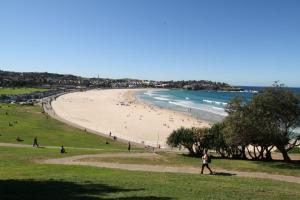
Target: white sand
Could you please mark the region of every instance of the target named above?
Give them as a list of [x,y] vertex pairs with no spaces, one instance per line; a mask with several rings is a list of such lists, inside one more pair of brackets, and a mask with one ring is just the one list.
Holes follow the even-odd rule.
[[154,107],[143,103],[137,100],[133,94],[134,92],[141,91],[134,89],[112,89],[108,90],[93,90],[82,92],[71,93],[58,97],[52,104],[53,109],[58,116],[68,121],[98,132],[104,133],[108,135],[110,131],[113,136],[135,142],[156,147],[160,144],[162,148],[166,146],[166,140],[172,131],[182,126],[187,127],[209,127],[208,123],[196,119],[178,112]]

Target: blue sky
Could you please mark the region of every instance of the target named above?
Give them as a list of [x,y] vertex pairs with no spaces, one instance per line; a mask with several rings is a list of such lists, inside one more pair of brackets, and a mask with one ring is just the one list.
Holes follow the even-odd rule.
[[123,78],[123,77],[160,80],[176,80],[201,79],[226,82],[236,85],[271,85],[275,80],[279,80],[289,86],[300,86],[300,1],[294,0],[205,0],[114,0],[100,1],[84,0],[78,1],[54,0],[48,1],[38,0],[34,1],[28,0],[0,0],[0,66],[1,70],[69,73],[89,77],[96,77]]

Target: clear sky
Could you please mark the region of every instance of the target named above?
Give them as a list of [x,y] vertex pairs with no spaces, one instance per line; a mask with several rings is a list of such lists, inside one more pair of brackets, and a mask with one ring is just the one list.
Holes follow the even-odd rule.
[[300,0],[294,0],[179,0],[94,0],[69,1],[63,0],[17,0],[0,0],[0,66],[1,70],[22,71],[33,71],[75,74],[87,77],[95,77],[122,78],[134,78],[160,80],[176,80],[201,79],[226,82],[236,85],[271,85],[275,80],[279,80],[289,86],[300,86]]

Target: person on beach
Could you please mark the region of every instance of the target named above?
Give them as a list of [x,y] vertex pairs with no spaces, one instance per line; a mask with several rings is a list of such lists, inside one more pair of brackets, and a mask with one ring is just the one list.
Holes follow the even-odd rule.
[[128,149],[129,153],[131,149],[131,144],[132,143],[128,142]]
[[37,140],[37,137],[34,137],[33,147],[39,147]]
[[213,173],[208,164],[209,162],[209,157],[207,149],[204,150],[204,155],[202,157],[202,165],[201,174],[203,174],[204,167],[206,167],[210,172],[210,174],[214,174]]

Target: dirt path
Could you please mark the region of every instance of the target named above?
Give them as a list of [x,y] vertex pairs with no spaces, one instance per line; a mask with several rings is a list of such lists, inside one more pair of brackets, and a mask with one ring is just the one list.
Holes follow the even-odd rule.
[[[45,160],[43,163],[52,164],[77,165],[100,167],[108,168],[119,169],[134,171],[161,172],[179,173],[200,174],[200,168],[190,167],[186,167],[166,166],[158,165],[136,164],[126,164],[103,162],[85,161],[81,161],[82,159],[95,158],[100,158],[123,157],[147,157],[160,156],[153,153],[106,153],[108,154],[90,155],[82,155],[62,158]],[[231,176],[237,176],[255,178],[259,178],[276,180],[289,182],[296,183],[300,183],[300,177],[289,176],[272,174],[257,172],[246,172],[232,171],[221,169],[217,169],[214,175]]]
[[[160,155],[153,153],[130,153],[111,153],[88,155],[81,155],[62,158],[44,160],[43,163],[50,164],[78,165],[99,167],[116,169],[120,169],[134,171],[160,172],[180,173],[199,174],[200,172],[200,168],[185,166],[187,167],[171,166],[156,165],[138,164],[126,164],[105,162],[85,161],[86,159],[99,158],[112,158],[114,157],[139,158],[156,157]],[[213,175],[232,176],[237,176],[255,178],[262,178],[283,181],[295,183],[300,183],[300,177],[271,174],[259,172],[247,172],[233,171],[222,169],[216,169],[215,174]],[[5,147],[28,148],[32,148],[32,145],[22,144],[4,143],[0,143],[0,146]],[[100,151],[105,149],[86,148],[66,147],[68,149],[94,150]],[[59,149],[59,146],[43,146],[44,148]],[[114,150],[120,150],[119,148]]]

